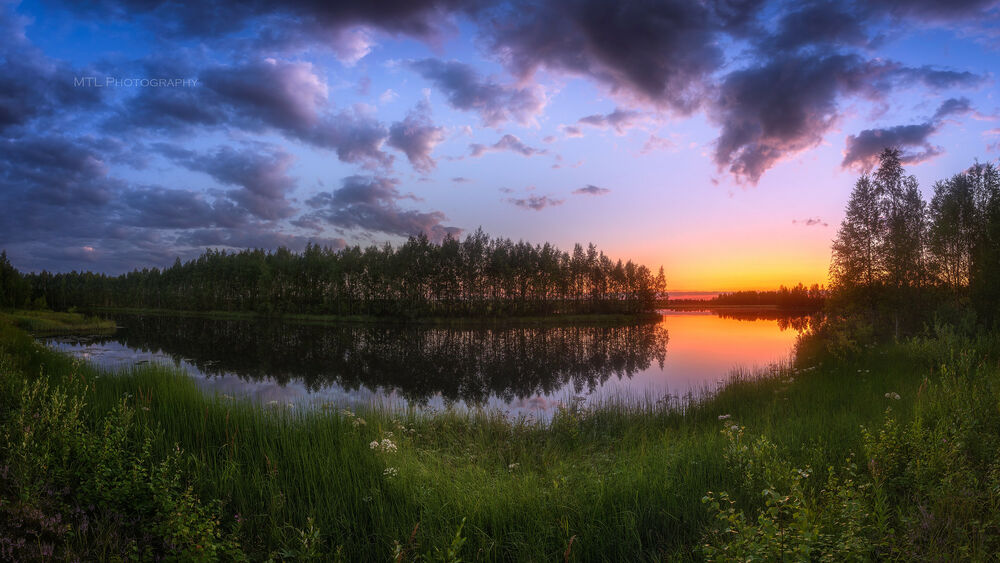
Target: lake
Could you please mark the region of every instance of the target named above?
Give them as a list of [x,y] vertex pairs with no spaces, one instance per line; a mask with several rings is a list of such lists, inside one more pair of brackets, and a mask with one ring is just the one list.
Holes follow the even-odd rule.
[[140,363],[158,363],[184,368],[206,392],[301,407],[332,403],[341,408],[370,403],[440,409],[449,406],[495,406],[515,414],[547,418],[560,402],[576,397],[591,401],[618,394],[652,398],[696,396],[716,388],[736,367],[762,367],[788,359],[808,318],[768,314],[716,314],[709,312],[664,311],[661,322],[622,326],[452,328],[368,325],[318,325],[268,320],[229,320],[143,315],[110,315],[121,328],[112,336],[47,338],[46,344],[103,367],[114,368]]

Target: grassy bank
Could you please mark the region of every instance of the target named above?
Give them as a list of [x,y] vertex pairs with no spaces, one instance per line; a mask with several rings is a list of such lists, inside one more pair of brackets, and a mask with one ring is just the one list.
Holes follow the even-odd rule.
[[116,326],[114,322],[94,316],[88,316],[73,312],[56,312],[44,310],[14,310],[0,313],[0,322],[6,322],[33,334],[40,335],[71,334],[93,334],[114,332]]
[[191,317],[219,320],[252,320],[273,319],[304,324],[326,325],[339,324],[363,324],[435,326],[452,327],[509,326],[595,326],[629,324],[641,322],[656,322],[662,319],[660,313],[650,312],[627,314],[574,314],[513,317],[491,317],[487,316],[467,317],[426,317],[404,318],[364,315],[265,314],[249,311],[190,311],[167,309],[122,308],[93,308],[92,312],[144,315]]
[[850,358],[813,359],[800,365],[736,377],[712,398],[683,406],[622,397],[587,410],[568,404],[548,423],[506,420],[496,412],[430,413],[342,412],[332,408],[306,412],[203,395],[187,376],[161,367],[144,367],[117,374],[103,373],[36,345],[24,332],[0,322],[0,398],[2,402],[0,557],[78,556],[84,559],[166,554],[184,559],[341,559],[345,561],[407,561],[438,556],[443,560],[570,561],[761,558],[813,559],[825,555],[835,560],[984,558],[998,549],[1000,410],[1000,344],[993,336],[971,341],[951,334],[863,351]]

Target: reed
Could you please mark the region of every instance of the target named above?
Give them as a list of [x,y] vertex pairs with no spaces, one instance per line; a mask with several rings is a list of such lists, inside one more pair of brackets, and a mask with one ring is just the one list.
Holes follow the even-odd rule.
[[[877,428],[884,420],[887,406],[900,421],[911,420],[921,389],[962,346],[985,354],[997,351],[995,337],[973,342],[934,338],[871,349],[852,359],[805,360],[755,371],[737,370],[728,382],[701,399],[664,401],[650,396],[613,395],[584,406],[569,398],[550,420],[512,419],[495,410],[421,411],[372,407],[348,412],[329,405],[305,411],[290,405],[264,405],[222,396],[205,396],[190,376],[170,368],[148,365],[110,373],[44,348],[12,325],[0,323],[0,354],[8,358],[3,371],[3,402],[16,411],[18,390],[41,377],[53,388],[81,389],[84,425],[96,431],[123,400],[134,412],[137,425],[150,429],[151,459],[165,459],[180,446],[184,477],[202,501],[217,500],[219,526],[252,558],[316,555],[322,559],[361,561],[409,560],[438,553],[446,557],[450,545],[466,560],[541,561],[655,560],[701,558],[717,517],[702,503],[707,491],[728,491],[737,508],[753,518],[765,505],[760,493],[732,466],[730,427],[766,438],[782,461],[796,467],[836,468],[852,455],[863,458],[867,448],[862,426]],[[996,379],[995,360],[989,373]]]

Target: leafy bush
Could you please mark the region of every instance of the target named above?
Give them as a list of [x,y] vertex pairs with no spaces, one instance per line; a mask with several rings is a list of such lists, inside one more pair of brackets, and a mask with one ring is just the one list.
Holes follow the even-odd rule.
[[[85,382],[75,373],[64,387],[51,387],[44,376],[22,384],[19,393],[1,398],[11,414],[0,430],[0,453],[4,462],[0,469],[0,486],[5,500],[0,505],[0,558],[19,560],[80,559],[158,559],[196,561],[245,559],[233,533],[220,525],[218,503],[202,503],[194,493],[183,467],[183,452],[178,448],[164,459],[154,459],[150,451],[154,433],[145,425],[137,423],[127,395],[102,421],[89,421],[84,413]],[[10,379],[20,379],[8,358],[0,362],[0,377],[5,378],[4,390],[18,387]]]
[[[988,362],[955,333],[944,330],[939,340],[915,340],[903,346],[910,355],[949,359],[938,368],[937,383],[926,378],[917,395],[911,420],[904,421],[889,407],[879,429],[862,428],[866,471],[860,472],[852,459],[838,469],[828,468],[825,480],[817,481],[809,467],[793,470],[776,447],[763,435],[752,441],[743,428],[734,425],[723,430],[729,440],[725,460],[746,491],[762,491],[763,503],[751,502],[742,510],[729,493],[708,493],[703,500],[715,520],[700,551],[707,560],[774,560],[778,559],[843,561],[877,559],[928,560],[985,560],[1000,551],[1000,458],[1000,382],[995,361]],[[898,400],[898,393],[885,394]]]

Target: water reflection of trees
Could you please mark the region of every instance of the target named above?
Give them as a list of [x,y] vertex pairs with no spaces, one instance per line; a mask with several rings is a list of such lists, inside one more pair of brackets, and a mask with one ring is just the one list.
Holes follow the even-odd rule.
[[791,329],[801,333],[809,329],[814,324],[814,316],[805,313],[799,314],[791,314],[787,311],[775,310],[737,311],[716,310],[712,311],[721,318],[745,321],[751,321],[772,320],[777,322],[779,330],[784,331]]
[[347,389],[395,390],[411,401],[423,401],[438,392],[448,401],[461,400],[471,404],[483,403],[492,396],[508,401],[571,388],[575,393],[596,388],[611,377],[626,378],[649,367],[655,359],[662,369],[669,335],[660,323],[619,326],[585,327],[522,327],[469,329],[384,326],[315,326],[277,322],[217,320],[147,316],[129,316],[116,319],[124,328],[111,338],[131,348],[164,352],[188,360],[207,375],[233,374],[254,381],[269,379],[282,383],[300,379],[312,391],[335,383]]

